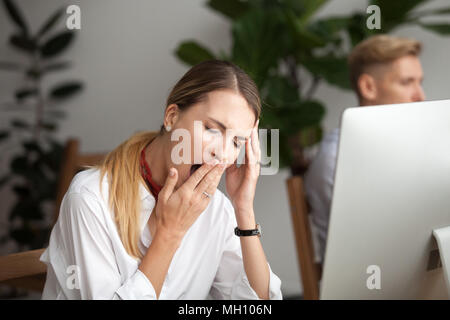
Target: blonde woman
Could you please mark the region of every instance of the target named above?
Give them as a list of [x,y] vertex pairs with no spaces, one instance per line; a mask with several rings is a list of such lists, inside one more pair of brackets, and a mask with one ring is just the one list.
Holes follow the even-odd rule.
[[[257,88],[249,76],[232,63],[220,61],[207,61],[194,66],[177,83],[168,97],[163,122],[158,136],[147,132],[136,134],[108,154],[102,165],[78,173],[74,178],[62,202],[58,220],[52,231],[49,246],[40,258],[49,267],[42,299],[281,299],[280,280],[271,270],[263,251],[253,206],[256,185],[260,169],[259,161],[260,151],[257,130],[261,107]],[[176,149],[180,142],[173,138],[177,131],[193,137],[189,143],[192,151],[196,148],[196,123],[202,125],[202,159],[194,159],[194,152],[180,154],[185,161],[178,161]],[[226,175],[226,187],[230,200],[216,188],[224,171]],[[245,162],[237,167],[237,158],[241,148],[245,148]]]

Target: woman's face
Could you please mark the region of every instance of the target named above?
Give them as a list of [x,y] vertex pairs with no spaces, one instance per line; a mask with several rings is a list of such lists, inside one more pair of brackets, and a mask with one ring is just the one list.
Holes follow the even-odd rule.
[[253,111],[243,96],[231,90],[217,90],[207,94],[204,100],[182,111],[172,105],[166,111],[166,119],[173,117],[172,129],[170,133],[172,140],[170,159],[171,165],[178,169],[179,177],[176,188],[182,185],[201,164],[217,159],[221,162],[225,162],[228,167],[235,162],[242,147],[245,147],[245,139],[249,138],[253,127],[257,120]]

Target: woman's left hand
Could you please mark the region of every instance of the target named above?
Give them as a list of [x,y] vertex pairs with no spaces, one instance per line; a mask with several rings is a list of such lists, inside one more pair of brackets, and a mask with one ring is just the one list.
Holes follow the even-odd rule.
[[256,187],[258,177],[260,173],[260,148],[258,134],[258,129],[259,119],[253,128],[249,139],[246,140],[245,145],[245,163],[241,164],[239,168],[235,163],[226,169],[226,188],[234,208],[238,222],[243,219],[248,218],[253,218],[248,216],[253,214],[253,203]]

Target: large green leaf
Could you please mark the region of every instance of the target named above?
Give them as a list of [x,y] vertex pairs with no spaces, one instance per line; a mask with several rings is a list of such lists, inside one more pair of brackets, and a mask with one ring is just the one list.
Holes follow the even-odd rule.
[[313,29],[307,28],[295,14],[293,10],[285,9],[284,14],[287,29],[290,31],[291,35],[290,34],[291,40],[294,44],[295,50],[301,50],[301,51],[313,49],[314,48],[322,47],[327,43],[319,35],[312,32]]
[[381,15],[381,28],[383,32],[388,32],[404,22],[411,11],[419,6],[429,1],[427,0],[404,0],[400,1],[386,0],[371,0],[370,4],[376,5],[380,7]]
[[280,107],[289,107],[294,106],[298,104],[300,100],[298,89],[294,87],[294,85],[289,82],[289,80],[284,77],[278,76],[272,76],[267,78],[263,92],[265,98],[265,102],[273,106]]
[[37,48],[37,44],[34,40],[29,38],[27,35],[21,34],[17,34],[10,36],[9,41],[9,43],[14,47],[29,54],[33,54],[34,52]]
[[8,14],[12,20],[22,31],[25,35],[28,34],[28,28],[26,23],[20,10],[15,4],[13,1],[9,0],[3,0],[4,5],[6,10]]
[[316,125],[318,125],[322,119],[325,113],[325,109],[323,105],[316,101],[306,101],[301,103],[295,108],[283,108],[279,110],[279,115],[284,123],[284,127],[281,127],[289,134],[293,134],[304,128]]
[[301,101],[298,90],[286,78],[279,76],[274,76],[267,79],[264,87],[262,91],[264,104],[262,112],[262,124],[267,128],[281,129],[287,134],[292,134],[297,132],[301,129],[310,126],[315,126],[319,124],[324,114],[325,110],[322,104],[316,101]]
[[420,23],[420,27],[421,26],[426,29],[439,34],[442,35],[450,35],[450,24],[446,23]]
[[51,29],[53,28],[58,21],[62,16],[64,14],[65,10],[64,8],[59,8],[61,9],[56,10],[42,26],[38,32],[36,37],[39,38],[43,36],[45,34]]
[[347,61],[345,57],[340,57],[327,56],[323,57],[310,57],[303,60],[303,66],[312,74],[320,77],[324,79],[329,83],[337,86],[343,89],[351,89]]
[[266,78],[270,69],[277,67],[279,59],[285,52],[285,47],[283,41],[283,27],[280,23],[279,17],[274,10],[266,10],[254,9],[243,17],[235,21],[232,27],[233,42],[232,51],[232,61],[238,65],[250,75],[260,88]]
[[306,24],[311,18],[318,10],[320,8],[329,0],[301,0],[303,1],[298,1],[303,8],[302,7],[302,12],[299,18],[301,24]]
[[369,35],[369,29],[367,29],[366,24],[366,16],[363,14],[359,13],[355,13],[350,16],[349,26],[348,24],[347,31],[350,38],[352,47],[355,46],[363,40]]
[[63,52],[71,44],[73,40],[75,35],[73,31],[64,31],[54,36],[44,43],[41,49],[41,55],[45,58],[49,58],[57,55]]
[[38,91],[36,88],[24,88],[16,91],[15,94],[16,99],[20,102],[22,100],[28,97],[35,96],[37,95]]
[[194,41],[183,41],[178,47],[175,52],[179,59],[187,64],[191,66],[195,65],[203,61],[215,59],[214,55],[206,48]]
[[248,1],[235,0],[208,0],[207,4],[210,8],[222,14],[228,18],[233,19],[237,19],[243,15],[249,10],[250,6]]
[[70,81],[56,86],[52,89],[51,90],[49,94],[50,97],[56,99],[62,99],[67,98],[77,93],[82,90],[83,86],[82,82],[76,81]]
[[333,17],[324,18],[320,19],[309,24],[308,29],[318,35],[323,39],[328,39],[326,40],[331,41],[334,36],[340,32],[348,28],[351,22],[351,17],[345,16],[331,16]]

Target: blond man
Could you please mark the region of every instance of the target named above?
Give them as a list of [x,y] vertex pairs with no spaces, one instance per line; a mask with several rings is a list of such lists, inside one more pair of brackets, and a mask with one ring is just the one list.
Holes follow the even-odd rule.
[[[384,35],[377,35],[369,38],[357,45],[349,55],[348,62],[352,87],[355,92],[360,106],[379,105],[422,101],[426,98],[422,87],[423,73],[419,58],[422,48],[421,43],[415,40]],[[319,258],[323,262],[325,253],[331,201],[339,137],[338,127],[326,135],[322,142],[317,155],[312,162],[305,176],[305,187],[308,200],[310,204],[313,223],[317,229]]]

